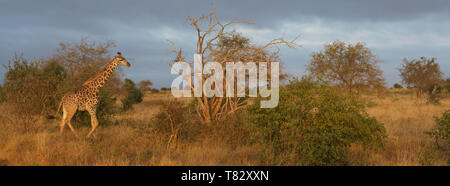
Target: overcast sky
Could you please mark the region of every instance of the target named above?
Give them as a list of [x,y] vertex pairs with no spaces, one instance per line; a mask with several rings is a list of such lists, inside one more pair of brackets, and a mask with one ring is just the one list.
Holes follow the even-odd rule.
[[[103,42],[109,40],[114,41],[117,46],[113,50],[122,52],[125,57],[133,58],[131,69],[124,69],[125,77],[137,81],[148,79],[155,83],[155,87],[169,86],[174,78],[166,62],[174,58],[168,52],[171,48],[168,39],[174,42],[178,47],[182,47],[185,55],[192,56],[195,45],[195,32],[185,21],[187,16],[198,16],[212,12],[211,1],[215,4],[219,16],[225,21],[235,17],[252,20],[255,24],[234,26],[235,30],[250,38],[257,44],[282,36],[288,39],[301,35],[298,41],[302,48],[295,50],[283,47],[280,56],[288,73],[298,76],[305,74],[305,66],[309,62],[311,52],[322,50],[324,44],[337,40],[354,43],[363,41],[383,63],[380,64],[389,86],[401,81],[397,68],[401,66],[402,58],[436,57],[446,77],[450,77],[450,1],[444,0],[426,1],[420,0],[372,0],[324,1],[320,0],[308,1],[242,1],[238,0],[218,1],[203,0],[187,1],[141,1],[95,0],[91,1],[35,0],[24,1],[20,0],[0,0],[0,63],[5,64],[17,53],[23,53],[26,58],[33,59],[49,56],[55,52],[59,42],[79,42],[82,37],[86,37],[91,41]],[[3,79],[5,71],[2,67],[0,74]]]

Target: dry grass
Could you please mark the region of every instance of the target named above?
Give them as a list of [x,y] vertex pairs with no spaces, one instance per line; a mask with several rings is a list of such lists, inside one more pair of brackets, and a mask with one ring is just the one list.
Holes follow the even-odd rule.
[[[263,164],[260,158],[261,148],[255,145],[249,145],[241,143],[230,143],[228,138],[223,136],[228,134],[236,136],[238,132],[220,132],[205,136],[198,136],[198,140],[188,141],[177,140],[175,146],[167,147],[167,135],[162,135],[155,131],[152,125],[153,118],[159,111],[164,100],[172,99],[168,93],[151,94],[147,93],[142,103],[135,105],[133,110],[115,117],[115,124],[103,125],[99,128],[95,139],[76,138],[68,130],[62,135],[58,134],[57,121],[39,121],[37,130],[30,132],[21,132],[13,121],[4,116],[0,116],[0,165],[259,165]],[[388,135],[385,149],[375,153],[368,154],[358,147],[351,147],[353,165],[422,165],[424,154],[430,146],[431,140],[424,132],[430,130],[434,123],[434,116],[440,116],[445,110],[450,108],[450,98],[444,99],[440,105],[432,105],[415,102],[414,94],[403,91],[399,92],[390,91],[384,98],[367,95],[362,98],[369,103],[368,113],[385,124]],[[432,160],[432,165],[447,165],[446,157],[438,157]],[[82,134],[87,134],[89,128],[85,126],[76,128]]]
[[[374,155],[371,160],[371,164],[376,165],[421,165],[424,157],[423,156],[430,147],[431,143],[431,138],[424,132],[430,131],[435,123],[434,117],[440,117],[444,111],[450,109],[450,98],[443,99],[439,105],[429,104],[425,104],[424,101],[417,101],[413,92],[408,92],[408,90],[399,91],[391,90],[388,96],[381,98],[367,96],[366,99],[370,100],[376,105],[368,109],[368,113],[384,124],[388,134],[386,149]],[[434,165],[447,165],[447,159],[435,159]]]

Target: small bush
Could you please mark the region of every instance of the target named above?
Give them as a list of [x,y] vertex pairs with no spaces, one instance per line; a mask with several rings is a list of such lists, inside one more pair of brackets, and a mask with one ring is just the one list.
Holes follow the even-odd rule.
[[445,85],[445,89],[448,91],[446,92],[450,92],[450,78],[447,78],[444,83]]
[[403,86],[397,83],[396,82],[393,86],[393,88],[399,89],[404,87]]
[[175,144],[177,140],[181,139],[189,141],[193,140],[197,137],[200,132],[201,127],[198,120],[194,116],[195,111],[191,110],[188,106],[183,103],[179,101],[173,100],[169,100],[162,104],[160,111],[155,117],[154,121],[153,121],[156,131],[161,133],[165,135],[167,139],[167,145]]
[[158,93],[161,91],[155,88],[150,88],[151,93]]
[[435,104],[439,104],[441,99],[443,98],[443,94],[442,94],[444,90],[444,87],[438,84],[433,84],[433,85],[429,87],[427,91],[428,95],[428,103]]
[[344,165],[348,164],[349,147],[353,144],[359,144],[368,149],[377,149],[384,146],[386,133],[383,124],[378,122],[375,118],[371,117],[364,111],[365,107],[353,97],[340,95],[325,83],[314,81],[308,78],[303,78],[302,80],[294,79],[287,86],[280,88],[280,98],[278,107],[271,109],[264,109],[260,108],[260,102],[261,98],[256,99],[254,104],[248,107],[250,125],[253,127],[253,139],[265,149],[263,160],[268,164],[277,165],[293,164],[298,165]]
[[442,117],[439,118],[435,118],[435,125],[432,129],[428,134],[434,139],[435,145],[439,151],[446,153],[447,157],[449,157],[450,155],[450,110],[447,110],[447,111],[443,113]]
[[134,104],[142,102],[144,94],[138,89],[133,81],[129,79],[125,79],[125,82],[122,87],[122,90],[125,95],[125,97],[122,101],[123,106],[123,110],[129,110],[132,106]]

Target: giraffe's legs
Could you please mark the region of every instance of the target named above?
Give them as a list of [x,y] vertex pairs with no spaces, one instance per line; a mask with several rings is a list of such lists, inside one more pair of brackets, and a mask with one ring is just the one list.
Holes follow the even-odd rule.
[[78,137],[78,136],[77,132],[76,132],[71,124],[70,120],[69,119],[68,123],[67,123],[73,134],[77,137]]
[[64,108],[63,106],[63,116],[61,120],[60,127],[60,132],[62,135],[65,125],[67,116],[67,112]]
[[72,126],[70,121],[77,110],[77,108],[73,106],[67,105],[69,106],[63,105],[63,117],[60,126],[60,133],[63,133],[63,129],[64,129],[66,123],[67,123],[73,134],[74,132],[75,136],[78,136],[76,132]]
[[87,108],[87,110],[89,113],[91,118],[91,122],[92,128],[88,135],[86,136],[89,137],[92,135],[96,136],[93,133],[98,126],[98,121],[96,115],[95,107],[93,108]]

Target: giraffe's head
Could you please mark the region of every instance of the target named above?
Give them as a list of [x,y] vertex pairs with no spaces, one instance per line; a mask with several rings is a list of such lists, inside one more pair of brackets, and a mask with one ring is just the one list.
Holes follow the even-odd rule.
[[119,65],[123,66],[127,66],[130,67],[131,65],[121,54],[121,52],[118,52],[116,56],[115,55],[114,60],[116,60],[118,64]]

